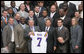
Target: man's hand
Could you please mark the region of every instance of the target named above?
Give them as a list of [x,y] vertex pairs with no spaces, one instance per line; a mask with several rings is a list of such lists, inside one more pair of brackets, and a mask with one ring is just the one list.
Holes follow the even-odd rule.
[[64,39],[62,37],[58,37],[58,41],[61,43],[64,43]]
[[76,44],[75,49],[78,49],[80,47],[77,45]]
[[56,46],[54,46],[54,52],[56,50]]
[[4,47],[8,50],[8,46]]
[[30,32],[29,33],[28,35],[32,35],[34,33]]

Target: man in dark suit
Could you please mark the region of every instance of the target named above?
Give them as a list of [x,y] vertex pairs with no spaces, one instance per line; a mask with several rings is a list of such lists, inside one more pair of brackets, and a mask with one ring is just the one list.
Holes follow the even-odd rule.
[[45,32],[48,32],[47,45],[47,53],[53,53],[55,48],[56,51],[56,41],[55,43],[56,39],[55,40],[56,37],[53,32],[54,32],[54,29],[51,25],[51,21],[52,20],[48,19],[45,21],[45,25],[46,25],[44,29]]
[[57,22],[58,27],[56,28],[57,32],[57,46],[56,53],[67,53],[68,47],[69,34],[69,32],[67,28],[63,25],[63,20],[62,19],[58,19]]
[[37,2],[39,7],[40,7],[40,13],[47,8],[44,7],[44,1],[39,1]]
[[24,1],[25,7],[25,11],[28,12],[31,10],[34,10],[34,6],[32,5],[31,1]]
[[81,27],[83,30],[83,18],[80,17],[79,11],[76,11],[75,14],[76,20],[77,18],[78,23]]
[[42,32],[44,28],[45,27],[45,23],[46,19],[51,18],[49,17],[48,16],[47,10],[43,10],[42,13],[42,17],[38,18],[38,25],[40,28]]
[[9,24],[4,27],[2,34],[3,41],[3,45],[9,52],[10,53],[14,53],[15,51],[15,39],[14,41],[15,37],[15,35],[14,31],[15,33],[14,29],[15,31],[14,27],[15,28],[14,24],[14,20],[11,16],[9,19]]
[[51,18],[52,22],[52,26],[55,27],[56,27],[55,25],[55,21],[61,16],[58,14],[59,13],[55,11],[57,10],[55,5],[52,5],[50,9],[49,15],[47,15]]
[[40,12],[40,7],[39,6],[35,6],[34,10],[35,14],[35,15],[37,18],[37,19],[41,17],[42,15]]
[[76,5],[68,1],[65,1],[59,5],[59,8],[63,8],[67,7],[68,8],[67,11],[67,16],[71,18],[74,17],[74,14],[77,9],[76,10]]
[[34,11],[32,10],[29,11],[29,15],[26,19],[26,23],[29,24],[27,23],[29,19],[30,20],[34,20],[35,24],[34,22],[34,25],[37,26],[37,19],[35,15],[34,16]]
[[13,10],[14,14],[16,14],[18,10],[15,6],[16,6],[16,5],[15,1],[11,1],[10,4]]
[[72,25],[70,29],[71,31],[71,36],[70,43],[70,47],[71,53],[81,53],[82,43],[82,30],[80,26],[80,24],[79,26],[76,18],[72,18],[72,22],[71,20]]
[[61,18],[63,21],[63,25],[69,29],[70,31],[71,22],[71,18],[67,16],[66,15],[66,11],[62,8],[63,9],[59,9],[60,20]]
[[34,21],[32,20],[28,20],[29,25],[30,26],[26,28],[25,31],[25,38],[27,41],[28,45],[28,49],[29,51],[27,52],[32,53],[31,48],[31,41],[30,34],[31,36],[32,32],[36,32],[36,31],[40,32],[40,30],[38,26],[34,26]]

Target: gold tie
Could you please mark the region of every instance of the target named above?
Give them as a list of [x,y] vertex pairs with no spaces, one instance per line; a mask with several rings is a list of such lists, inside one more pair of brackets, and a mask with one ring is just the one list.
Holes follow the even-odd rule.
[[5,19],[5,24],[7,24],[6,17]]

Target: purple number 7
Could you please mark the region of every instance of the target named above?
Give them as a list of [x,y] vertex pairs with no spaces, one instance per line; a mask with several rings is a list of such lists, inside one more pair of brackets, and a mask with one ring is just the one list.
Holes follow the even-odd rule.
[[36,39],[40,41],[39,42],[37,46],[40,47],[40,45],[42,38],[38,38]]

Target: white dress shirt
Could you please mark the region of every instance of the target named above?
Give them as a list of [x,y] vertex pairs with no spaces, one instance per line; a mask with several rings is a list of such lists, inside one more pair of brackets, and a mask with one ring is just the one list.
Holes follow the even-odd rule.
[[45,31],[49,31],[50,27],[51,26],[47,27],[46,25]]
[[39,11],[38,14],[36,11],[35,14],[38,18],[39,15]]
[[33,25],[32,27],[29,28],[34,32],[35,32],[35,29]]
[[63,20],[65,19],[65,14],[63,17],[59,17]]
[[22,24],[20,23],[24,30],[26,28],[26,24]]
[[32,20],[34,20],[32,19],[34,18],[29,16],[29,19]]
[[58,27],[58,31],[62,29],[63,28],[63,24],[61,27]]
[[50,16],[52,19],[53,17],[56,12],[52,13],[51,11]]
[[10,27],[12,31],[11,42],[14,42],[14,32],[13,25],[10,25]]

